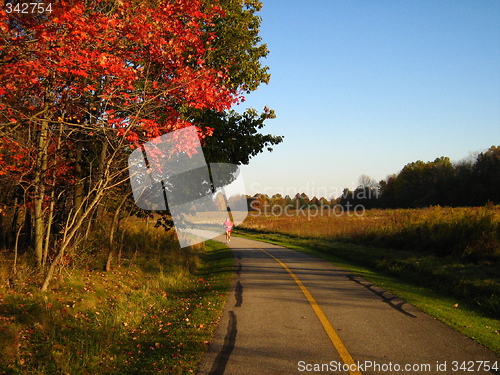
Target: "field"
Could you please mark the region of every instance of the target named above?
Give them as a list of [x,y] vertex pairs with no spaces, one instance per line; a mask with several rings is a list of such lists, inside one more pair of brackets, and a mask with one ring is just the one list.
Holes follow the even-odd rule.
[[305,238],[317,238],[366,244],[412,250],[443,256],[453,255],[465,261],[480,262],[498,261],[500,257],[500,205],[476,208],[450,208],[434,207],[422,209],[372,210],[353,212],[336,212],[329,209],[319,210],[296,210],[283,213],[257,211],[251,212],[245,221],[240,227],[244,229],[280,233]]
[[250,234],[253,238],[267,240],[300,250],[312,252],[356,271],[362,268],[368,277],[375,275],[384,283],[389,277],[395,280],[393,284],[406,283],[404,287],[396,286],[394,292],[401,294],[411,290],[415,300],[410,303],[420,304],[424,310],[494,350],[500,353],[500,206],[489,206],[477,208],[451,208],[435,207],[413,210],[371,210],[355,213],[344,213],[316,210],[288,211],[286,215],[260,211],[251,212],[246,220],[238,227],[242,233]]

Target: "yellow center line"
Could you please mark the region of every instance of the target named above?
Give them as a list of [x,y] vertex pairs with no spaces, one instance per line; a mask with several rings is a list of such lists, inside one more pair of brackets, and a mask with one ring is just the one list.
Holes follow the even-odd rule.
[[350,375],[363,375],[357,368],[357,365],[350,354],[323,311],[309,291],[297,276],[292,271],[288,266],[279,259],[260,247],[252,244],[255,247],[259,249],[279,263],[289,274],[300,288],[313,309],[335,348],[343,361],[348,366]]

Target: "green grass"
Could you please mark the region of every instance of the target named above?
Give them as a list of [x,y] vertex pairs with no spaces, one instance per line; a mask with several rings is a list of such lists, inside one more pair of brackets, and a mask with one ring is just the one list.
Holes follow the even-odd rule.
[[[456,268],[468,268],[452,259],[435,258],[431,255],[405,251],[399,251],[320,239],[308,239],[273,233],[259,233],[240,230],[234,234],[271,243],[308,253],[331,262],[342,268],[352,272],[402,298],[408,302],[490,349],[500,355],[500,322],[498,313],[499,309],[498,292],[497,280],[492,276],[491,286],[487,281],[483,269],[476,269],[476,265],[469,265],[473,268],[460,273]],[[482,293],[482,297],[474,300],[461,294],[465,289],[471,291],[475,286]],[[462,285],[457,285],[457,280],[461,281]]]
[[41,293],[32,285],[17,289],[0,289],[0,374],[182,374],[195,373],[199,362],[216,327],[224,306],[232,278],[233,260],[230,252],[224,245],[209,241],[206,252],[193,253],[191,258],[196,258],[196,267],[178,265],[174,267],[162,264],[160,258],[151,257],[137,258],[108,273],[86,269],[75,269],[62,273],[49,293]]

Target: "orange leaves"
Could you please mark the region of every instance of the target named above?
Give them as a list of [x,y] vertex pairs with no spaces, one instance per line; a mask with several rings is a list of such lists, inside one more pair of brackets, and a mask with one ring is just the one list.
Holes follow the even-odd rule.
[[9,139],[3,136],[0,140],[0,175],[9,175],[18,174],[23,175],[26,171],[27,166],[31,163],[30,154],[33,150],[28,149],[18,142]]
[[[123,102],[126,93],[138,100],[144,101],[157,94],[137,89],[152,71],[143,67],[155,67],[152,89],[166,92],[170,95],[161,99],[169,108],[178,108],[178,104],[220,110],[229,107],[235,100],[235,94],[224,86],[225,76],[220,72],[205,66],[205,54],[210,48],[211,39],[203,27],[221,14],[217,7],[202,9],[199,1],[178,0],[153,8],[146,3],[125,0],[118,3],[112,12],[99,11],[100,7],[85,8],[83,1],[60,2],[48,20],[38,23],[31,19],[20,19],[15,22],[26,23],[20,27],[30,31],[15,48],[5,51],[4,62],[17,55],[15,62],[5,64],[0,75],[2,83],[17,83],[18,90],[9,96],[23,96],[28,86],[38,84],[45,86],[38,88],[30,87],[30,91],[39,90],[40,94],[48,89],[56,91],[67,90],[67,101],[93,90],[104,83],[103,91],[112,96],[113,104],[133,105],[134,100]],[[8,22],[2,21],[3,38],[13,40]],[[176,121],[180,116],[175,110],[169,120]],[[56,106],[65,105],[61,97]],[[71,81],[71,90],[67,89]],[[6,94],[4,89],[0,95]]]
[[69,72],[77,76],[79,76],[88,77],[89,75],[86,71],[79,69],[70,69]]
[[139,141],[139,137],[136,132],[132,132],[127,135],[127,139],[131,144],[135,143]]
[[[0,75],[0,127],[11,127],[17,140],[31,145],[29,149],[4,141],[0,153],[0,174],[12,177],[20,184],[32,184],[36,173],[42,174],[35,179],[44,192],[72,191],[72,182],[86,179],[94,166],[90,165],[101,154],[99,145],[108,140],[110,145],[133,147],[170,131],[191,125],[182,114],[188,114],[190,108],[221,110],[229,108],[238,98],[237,93],[227,84],[229,67],[212,64],[207,56],[214,49],[215,39],[206,26],[214,24],[221,15],[221,10],[198,0],[177,0],[158,2],[149,2],[133,0],[87,2],[80,0],[58,1],[52,13],[41,17],[17,17],[0,10],[0,39],[3,40]],[[49,139],[36,139],[42,127],[46,125]],[[48,166],[40,173],[39,163],[46,158]],[[205,138],[213,133],[206,128],[202,134]],[[85,147],[84,158],[76,151]],[[98,184],[94,174],[88,181]],[[45,150],[35,147],[43,141]],[[81,170],[75,171],[74,165],[78,165]]]

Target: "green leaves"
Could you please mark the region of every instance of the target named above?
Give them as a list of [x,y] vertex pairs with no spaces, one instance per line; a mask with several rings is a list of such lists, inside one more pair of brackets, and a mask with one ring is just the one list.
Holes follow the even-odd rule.
[[236,164],[248,164],[251,158],[261,152],[266,147],[271,151],[273,146],[282,142],[284,137],[267,134],[261,134],[257,131],[264,127],[264,121],[275,117],[274,111],[267,109],[259,115],[254,109],[249,109],[245,113],[240,114],[234,111],[219,113],[212,111],[207,111],[199,113],[192,118],[195,123],[213,128],[213,133],[212,137],[207,137],[203,145],[203,149],[207,163],[222,162]]
[[262,2],[255,0],[220,0],[219,5],[224,12],[223,17],[216,18],[213,25],[207,26],[206,30],[216,36],[216,41],[207,57],[207,63],[212,66],[225,68],[229,78],[227,84],[236,90],[248,93],[255,90],[262,83],[268,83],[270,79],[267,66],[262,66],[261,59],[266,57],[269,52],[266,44],[261,43],[261,39],[259,35],[261,19],[256,13],[262,8]]

